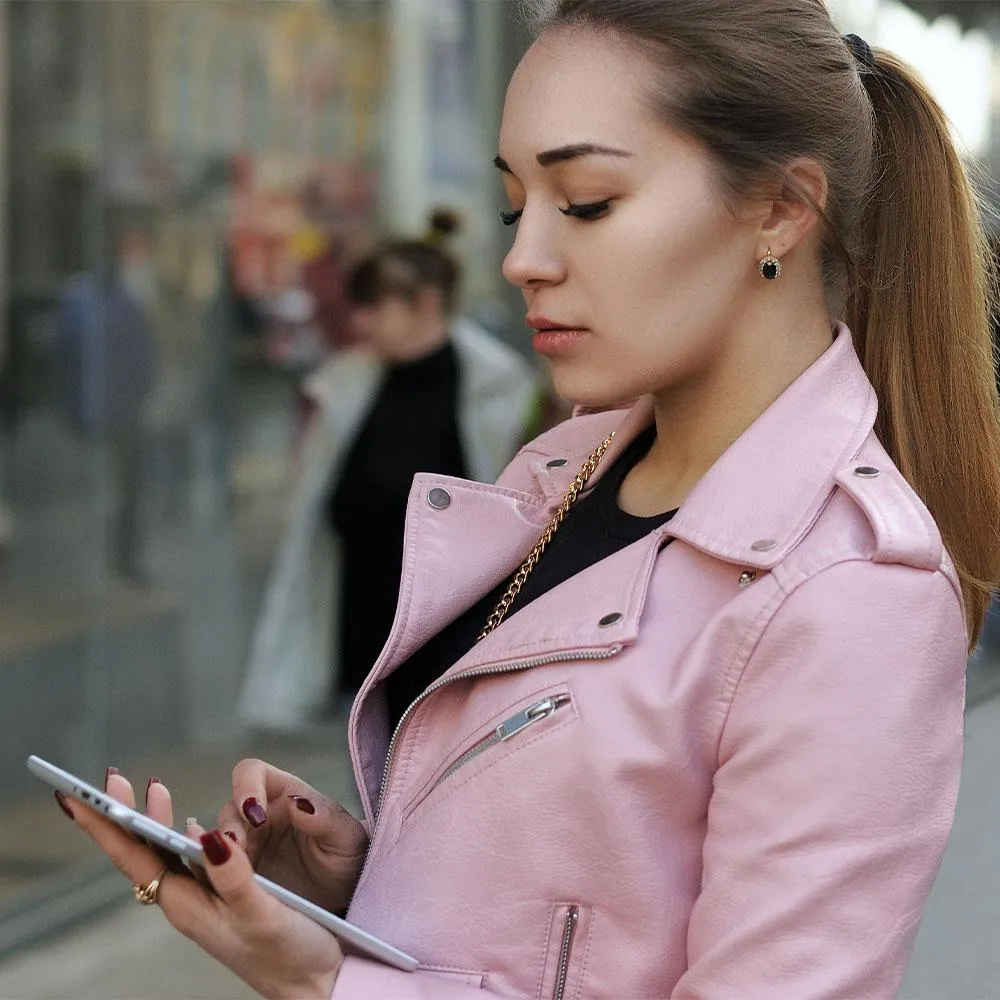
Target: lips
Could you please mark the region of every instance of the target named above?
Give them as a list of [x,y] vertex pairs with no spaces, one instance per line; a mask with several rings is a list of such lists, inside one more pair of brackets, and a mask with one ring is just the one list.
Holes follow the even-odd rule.
[[570,331],[579,332],[585,329],[577,324],[570,324],[560,323],[545,316],[538,314],[529,314],[526,318],[527,325],[535,330],[539,332],[547,332]]
[[531,313],[526,318],[527,324],[536,331],[532,339],[532,346],[537,353],[549,358],[554,358],[570,351],[586,336],[588,330],[580,326],[561,323],[541,314]]
[[580,343],[587,335],[587,331],[562,328],[550,328],[536,331],[532,339],[532,346],[535,351],[544,357],[553,358],[568,353]]

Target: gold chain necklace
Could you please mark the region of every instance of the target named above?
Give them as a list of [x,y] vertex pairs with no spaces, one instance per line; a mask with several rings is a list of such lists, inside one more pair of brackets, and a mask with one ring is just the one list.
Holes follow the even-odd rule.
[[564,495],[562,502],[543,532],[538,541],[520,566],[512,581],[487,621],[485,627],[476,640],[477,644],[499,626],[554,535],[596,469],[615,436],[613,431],[597,448],[586,461]]

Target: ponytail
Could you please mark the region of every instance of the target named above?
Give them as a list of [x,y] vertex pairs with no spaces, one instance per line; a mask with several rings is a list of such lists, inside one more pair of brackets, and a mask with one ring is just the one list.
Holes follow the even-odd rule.
[[952,141],[946,116],[914,72],[888,52],[878,51],[874,67],[861,76],[873,105],[876,141],[876,180],[864,226],[867,257],[854,277],[846,312],[864,367],[881,403],[876,431],[897,466],[932,512],[960,576],[971,643],[977,641],[994,588],[1000,578],[1000,418],[990,322],[993,302],[986,260],[986,245],[974,190]]

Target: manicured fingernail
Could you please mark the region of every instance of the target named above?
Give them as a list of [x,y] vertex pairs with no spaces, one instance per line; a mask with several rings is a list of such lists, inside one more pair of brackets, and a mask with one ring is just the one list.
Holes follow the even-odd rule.
[[62,811],[71,819],[75,820],[75,816],[66,801],[65,797],[58,789],[54,794],[57,802]]
[[231,856],[231,850],[222,837],[218,830],[213,830],[202,835],[200,840],[206,856],[211,864],[216,865],[224,864]]
[[108,766],[106,770],[104,782],[104,790],[107,791],[108,785],[109,780],[112,775],[117,775],[121,773],[118,768],[112,766]]
[[311,801],[301,796],[293,795],[290,797],[298,809],[304,813],[311,815],[315,814],[316,810],[315,807]]
[[146,789],[146,793],[147,799],[149,792],[150,788],[154,783],[158,784],[162,783],[158,777],[153,776],[148,778]]
[[258,828],[266,823],[267,817],[265,812],[255,797],[249,797],[243,802],[242,809],[243,813],[248,821],[254,828]]
[[224,835],[230,838],[233,842],[238,843],[238,840],[235,834],[231,831],[225,831]]

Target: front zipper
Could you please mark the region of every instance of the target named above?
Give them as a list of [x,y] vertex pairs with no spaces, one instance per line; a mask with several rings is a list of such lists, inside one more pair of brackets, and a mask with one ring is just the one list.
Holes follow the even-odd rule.
[[493,732],[482,739],[448,766],[431,787],[431,792],[458,770],[494,746],[511,738],[530,726],[552,715],[572,700],[568,694],[560,694],[541,699],[498,725]]
[[595,661],[610,659],[618,655],[623,647],[619,643],[605,649],[568,651],[538,658],[472,669],[455,675],[439,678],[411,703],[401,717],[392,735],[387,752],[378,799],[374,812],[368,853],[357,885],[361,884],[366,874],[371,854],[371,846],[374,840],[388,784],[388,780],[400,731],[415,708],[431,694],[455,681],[469,678],[519,672],[537,667],[578,660]]
[[553,1000],[563,1000],[566,987],[569,963],[572,951],[573,942],[579,918],[579,907],[574,905],[569,908],[565,921],[553,995]]

